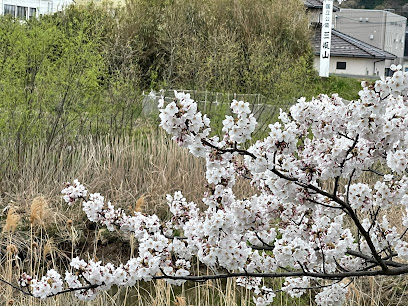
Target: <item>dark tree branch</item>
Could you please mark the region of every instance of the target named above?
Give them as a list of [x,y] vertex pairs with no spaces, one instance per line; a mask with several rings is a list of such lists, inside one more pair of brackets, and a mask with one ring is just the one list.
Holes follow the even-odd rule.
[[340,206],[334,206],[322,203],[312,199],[310,199],[308,197],[307,201],[323,206],[329,208],[336,209],[340,209],[344,211],[344,208]]
[[[318,193],[331,199],[337,203],[345,209],[347,214],[351,217],[358,230],[365,239],[371,251],[373,256],[380,266],[382,270],[387,271],[388,269],[387,265],[383,262],[374,245],[368,232],[365,230],[356,214],[349,204],[349,203],[342,200],[335,194],[328,193],[320,188],[309,183],[300,182],[297,178],[289,176],[277,170],[274,163],[274,167],[270,171],[279,177],[291,182],[301,187],[315,191]],[[247,155],[255,159],[257,159],[255,155],[245,150],[233,148],[229,149],[221,149],[213,145],[207,141],[203,139],[202,143],[220,151],[222,154],[227,152],[232,153],[236,152],[242,155]],[[355,145],[358,141],[358,135],[354,141],[352,148],[350,147],[346,156],[350,153]],[[355,171],[354,169],[349,180],[349,186],[350,186],[352,177]]]
[[189,238],[181,236],[180,237],[176,236],[163,235],[166,236],[164,237],[168,239],[172,239],[187,240]]
[[78,291],[84,290],[84,291],[97,288],[101,285],[94,284],[92,285],[90,285],[77,288],[70,288],[57,293],[50,296],[50,297],[55,296],[66,293]]
[[251,248],[255,250],[263,250],[267,251],[274,250],[274,247],[272,246],[261,246],[251,245]]
[[248,151],[243,149],[239,149],[235,146],[234,148],[227,149],[223,149],[216,146],[212,144],[208,141],[204,139],[201,140],[201,141],[203,145],[206,145],[216,150],[221,154],[228,153],[234,153],[236,152],[240,154],[241,155],[246,155],[251,157],[256,160],[256,156]]
[[391,269],[384,270],[366,271],[354,271],[348,272],[326,273],[317,272],[299,271],[289,272],[271,273],[247,273],[243,272],[224,274],[209,275],[195,276],[156,276],[152,279],[165,279],[195,281],[202,281],[220,279],[224,279],[236,277],[252,277],[271,278],[294,277],[299,277],[306,276],[318,278],[323,279],[342,279],[348,277],[376,276],[383,275],[391,276],[400,275],[408,273],[408,265],[402,267],[398,267]]
[[254,228],[252,228],[253,231],[255,235],[262,244],[267,247],[272,248],[273,248],[272,246],[268,244],[261,238],[260,237],[257,232],[256,232]]
[[318,237],[320,248],[320,252],[322,256],[322,263],[323,269],[323,273],[326,274],[326,269],[325,267],[326,263],[325,256],[322,244],[320,237]]
[[343,272],[348,272],[348,270],[344,268],[344,267],[340,265],[340,262],[339,264],[335,258],[334,257],[334,262],[335,262],[338,269]]
[[[376,260],[374,258],[356,251],[350,250],[349,251],[348,249],[347,254],[361,258],[367,261],[367,262],[374,263],[378,264]],[[383,262],[389,266],[394,267],[403,267],[408,265],[404,264],[393,261],[383,259]]]
[[378,207],[375,213],[374,214],[373,216],[372,214],[372,222],[367,232],[371,232],[370,231],[373,227],[374,226],[378,215],[380,211],[380,207]]
[[349,178],[347,187],[346,198],[346,203],[349,204],[349,192],[353,176],[354,176],[355,170],[354,168]]
[[305,217],[307,213],[306,211],[302,216],[299,222],[296,222],[292,220],[292,221],[295,225],[300,226]]
[[402,240],[404,236],[405,236],[408,231],[408,228],[406,228],[402,235],[400,237],[401,241]]
[[381,176],[385,176],[386,175],[382,173],[377,171],[378,170],[376,170],[370,168],[362,170],[366,172],[371,172],[377,175]]
[[18,287],[7,281],[1,278],[0,277],[0,282],[4,283],[5,284],[22,293],[25,295],[30,296],[34,296],[28,291],[23,290],[21,287]]
[[[383,258],[383,260],[388,260],[393,258],[394,257],[398,256],[398,254],[394,253],[392,254],[391,254]],[[367,266],[366,269],[367,270],[371,269],[378,266],[378,264],[376,263],[370,266]]]
[[339,131],[338,135],[339,135],[346,138],[350,140],[354,140],[354,139],[350,137],[343,133],[340,133]]
[[353,143],[349,148],[346,153],[344,158],[340,164],[340,175],[338,175],[335,179],[333,194],[335,196],[337,196],[337,193],[339,185],[339,181],[344,168],[344,166],[347,160],[347,157],[352,151],[356,146],[358,142],[359,136],[360,135],[357,135]]
[[[157,280],[161,279],[182,280],[198,282],[204,282],[208,280],[226,279],[230,278],[243,277],[279,278],[290,277],[299,277],[306,276],[316,278],[331,280],[340,280],[349,277],[377,276],[381,275],[392,276],[400,275],[408,273],[408,265],[385,270],[365,271],[358,271],[344,272],[330,273],[312,272],[304,270],[300,271],[291,271],[272,273],[253,273],[243,272],[220,274],[194,276],[196,275],[183,276],[161,275],[155,276],[151,279]],[[76,288],[70,288],[49,296],[50,297],[66,293],[84,290],[85,291],[99,287],[101,285],[92,285]],[[26,292],[4,280],[0,279],[0,281],[25,294],[32,296],[32,293]]]

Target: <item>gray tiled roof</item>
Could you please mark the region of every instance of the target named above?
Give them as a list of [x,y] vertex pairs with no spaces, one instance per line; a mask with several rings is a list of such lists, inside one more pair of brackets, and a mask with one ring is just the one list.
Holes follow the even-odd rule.
[[[365,58],[388,59],[394,59],[397,57],[395,55],[359,40],[336,30],[332,28],[331,44],[330,55],[338,57],[350,57]],[[314,50],[315,55],[320,55],[321,27],[316,27],[315,34],[313,42]]]
[[[304,4],[307,8],[312,9],[322,9],[323,5],[323,0],[304,0]],[[333,6],[333,11],[339,11],[339,8],[335,6]]]

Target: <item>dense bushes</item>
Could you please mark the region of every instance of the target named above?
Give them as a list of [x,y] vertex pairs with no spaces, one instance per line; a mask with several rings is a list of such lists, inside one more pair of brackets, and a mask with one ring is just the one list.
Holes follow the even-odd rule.
[[[0,130],[3,138],[15,139],[15,149],[12,155],[16,154],[17,159],[9,159],[19,161],[27,143],[36,138],[46,141],[48,147],[63,144],[81,134],[99,134],[109,131],[116,133],[127,127],[125,122],[138,115],[140,108],[138,103],[139,91],[134,87],[125,89],[123,84],[129,86],[129,80],[124,80],[123,74],[109,71],[109,62],[105,54],[112,31],[113,20],[108,11],[90,6],[86,8],[71,7],[64,12],[53,16],[46,16],[38,20],[35,19],[22,23],[3,16],[0,20],[0,100]],[[126,98],[121,99],[118,95],[125,96],[126,91]]]
[[[311,75],[312,56],[309,41],[308,19],[302,3],[298,0],[280,1],[260,0],[256,1],[242,0],[233,1],[229,0],[207,1],[189,0],[191,1],[154,1],[151,5],[142,0],[133,0],[128,5],[123,28],[119,34],[127,37],[123,41],[131,41],[134,49],[145,48],[137,52],[144,55],[137,63],[141,70],[141,86],[146,87],[168,87],[252,93],[260,93],[270,97],[281,94],[281,84],[277,85],[282,76],[290,72],[293,77],[301,75],[307,80]],[[288,92],[286,98],[294,94]],[[290,91],[290,86],[285,89]]]

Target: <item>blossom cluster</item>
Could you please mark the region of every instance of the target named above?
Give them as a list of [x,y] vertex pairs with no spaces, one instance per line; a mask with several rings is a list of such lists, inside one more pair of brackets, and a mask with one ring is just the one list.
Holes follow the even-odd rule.
[[[320,285],[319,278],[336,279],[382,272],[397,267],[402,274],[408,272],[408,267],[395,259],[408,260],[408,243],[404,237],[408,222],[408,178],[405,174],[408,166],[408,74],[394,66],[395,74],[372,83],[363,82],[359,100],[345,102],[337,95],[321,95],[309,101],[302,98],[286,112],[280,111],[279,122],[269,125],[269,135],[262,140],[250,141],[256,125],[256,121],[247,102],[234,100],[231,104],[232,116],[226,116],[223,122],[223,135],[210,137],[210,120],[199,112],[197,104],[188,94],[176,92],[174,100],[166,105],[160,100],[160,124],[178,144],[189,149],[192,154],[205,159],[208,188],[202,199],[203,209],[199,209],[198,203],[190,202],[178,191],[166,198],[171,216],[165,220],[139,212],[128,214],[108,201],[99,193],[89,193],[85,187],[76,180],[62,191],[64,199],[69,206],[79,201],[89,220],[109,229],[132,233],[138,241],[137,256],[118,266],[74,258],[64,278],[52,269],[40,279],[26,275],[21,278],[21,286],[30,286],[33,296],[48,297],[68,289],[75,291],[78,298],[91,300],[99,292],[115,285],[133,285],[137,281],[149,281],[156,278],[163,278],[171,284],[180,285],[189,279],[196,279],[191,264],[192,260],[205,264],[213,277],[237,277],[237,283],[253,292],[254,301],[258,306],[271,304],[278,289],[286,292],[292,297],[299,297],[311,288],[321,288],[314,301],[319,305],[340,305],[345,299],[348,287],[342,282],[330,282]],[[249,181],[256,191],[245,198],[238,198],[233,190],[240,175]],[[270,288],[264,285],[263,277],[285,277],[282,288]],[[387,217],[389,211],[398,207],[406,210],[399,221]]]
[[[43,298],[54,295],[62,291],[63,287],[63,282],[59,273],[53,269],[51,269],[39,280],[37,279],[33,279],[29,282],[32,289],[32,294],[37,297]],[[26,276],[25,280],[29,279],[32,277]],[[25,283],[21,282],[19,283],[23,285]]]
[[60,192],[63,194],[63,199],[70,205],[80,198],[83,198],[87,196],[87,191],[85,187],[76,179],[75,179],[73,183],[66,183],[66,187]]
[[233,114],[236,114],[236,117],[228,116],[223,121],[223,127],[222,131],[228,136],[230,140],[239,144],[251,139],[251,135],[255,129],[257,123],[255,118],[251,112],[248,102],[233,100],[231,104],[231,109]]

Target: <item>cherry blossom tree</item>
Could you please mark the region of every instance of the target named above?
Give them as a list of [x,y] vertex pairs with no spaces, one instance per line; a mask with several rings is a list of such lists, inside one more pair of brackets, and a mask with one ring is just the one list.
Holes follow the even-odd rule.
[[[408,273],[408,244],[405,235],[408,230],[408,178],[406,174],[408,163],[408,73],[393,65],[394,75],[374,82],[363,82],[359,100],[346,103],[337,95],[321,95],[309,101],[302,98],[286,112],[281,111],[278,122],[269,125],[269,135],[262,140],[250,141],[257,122],[247,102],[233,100],[231,104],[232,116],[227,116],[223,122],[222,136],[211,136],[210,119],[197,110],[197,105],[187,93],[175,92],[175,99],[165,106],[164,99],[159,100],[161,126],[180,146],[185,147],[195,156],[206,160],[206,177],[209,187],[202,200],[206,210],[200,210],[195,202],[189,202],[180,191],[166,197],[172,217],[161,221],[158,216],[136,212],[131,215],[113,205],[98,193],[91,193],[78,181],[68,184],[62,192],[64,200],[70,205],[77,205],[80,201],[89,220],[107,227],[109,231],[118,230],[132,233],[138,241],[137,256],[118,266],[91,260],[87,262],[79,258],[71,259],[71,270],[62,273],[50,269],[42,278],[23,274],[20,279],[19,286],[11,285],[28,295],[44,298],[72,291],[79,299],[90,300],[100,292],[114,286],[133,286],[137,281],[166,280],[169,284],[180,285],[187,281],[235,278],[238,284],[252,290],[256,305],[268,305],[273,301],[276,291],[283,290],[293,297],[299,297],[310,289],[319,290],[314,299],[318,305],[340,305],[345,299],[348,284],[358,277],[386,275],[391,276]],[[247,179],[256,190],[252,196],[243,199],[236,196],[233,188],[238,176]],[[265,278],[284,278],[282,288],[270,288],[262,284]],[[209,274],[195,274],[191,263],[197,261],[208,267]],[[406,209],[399,219],[388,219],[388,213],[397,208]],[[371,175],[373,183],[367,183],[362,178],[364,173]]]

